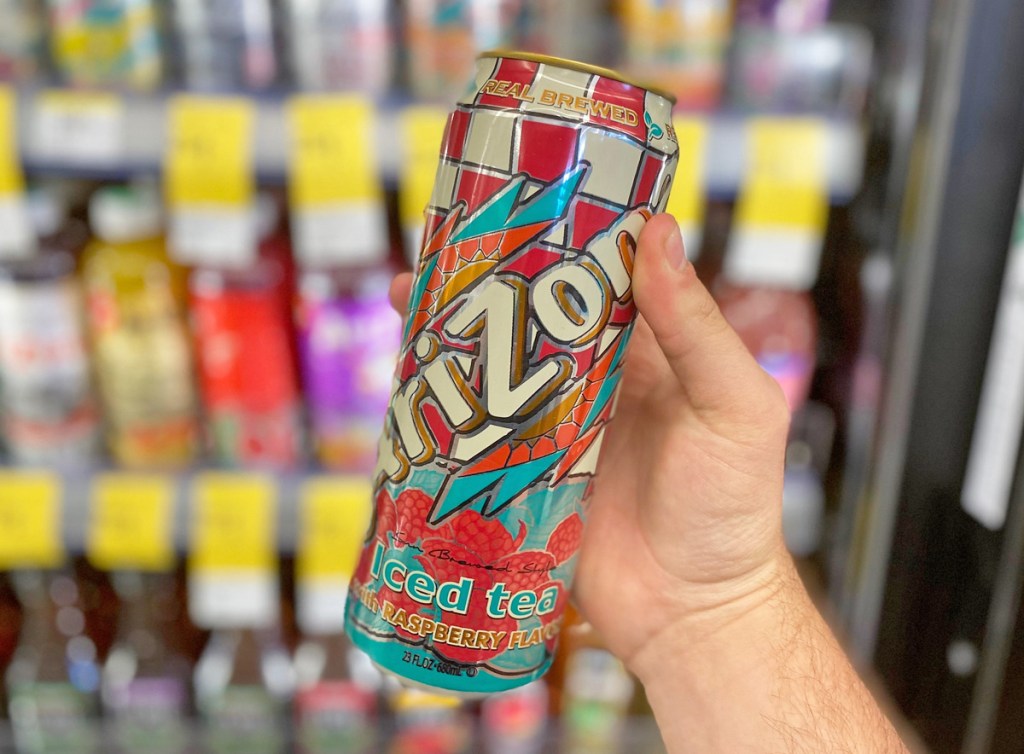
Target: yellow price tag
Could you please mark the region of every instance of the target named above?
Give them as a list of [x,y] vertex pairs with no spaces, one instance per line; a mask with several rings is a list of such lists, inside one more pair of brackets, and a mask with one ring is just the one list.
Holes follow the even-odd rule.
[[425,106],[415,106],[403,111],[400,121],[400,132],[404,147],[404,162],[402,171],[399,201],[400,205],[400,215],[403,225],[418,226],[424,224],[424,210],[429,204],[437,171],[441,145],[447,121],[447,114],[440,108]]
[[748,126],[749,169],[737,209],[737,223],[747,226],[799,228],[816,231],[822,231],[827,223],[828,201],[826,158],[826,126],[821,120],[807,118],[756,118]]
[[18,145],[16,109],[17,105],[15,92],[10,86],[0,85],[0,196],[22,193],[24,188],[24,180],[19,158]]
[[192,488],[191,546],[189,565],[191,570],[203,572],[232,571],[268,572],[275,569],[277,548],[275,538],[276,488],[271,479],[260,475],[207,472],[194,477]]
[[301,526],[297,565],[297,573],[301,580],[335,577],[347,581],[353,573],[370,518],[373,490],[369,481],[361,478],[322,477],[309,480],[304,484],[301,495]]
[[55,475],[45,472],[0,471],[0,568],[49,568],[58,566],[63,562],[64,552],[60,529],[61,486]]
[[103,570],[129,569],[139,571],[161,571],[170,569],[174,564],[173,531],[173,515],[175,486],[169,478],[159,475],[109,473],[98,476],[93,484],[91,515],[87,538],[87,553],[92,564]]
[[379,201],[383,193],[377,173],[374,148],[375,116],[373,105],[364,98],[356,96],[305,95],[292,98],[287,106],[292,139],[289,189],[292,207],[302,209],[349,202]]
[[213,98],[180,94],[169,101],[169,141],[166,154],[165,177],[167,199],[172,206],[209,205],[246,206],[251,202],[254,189],[252,169],[252,140],[255,117],[254,105],[248,100],[241,98]]

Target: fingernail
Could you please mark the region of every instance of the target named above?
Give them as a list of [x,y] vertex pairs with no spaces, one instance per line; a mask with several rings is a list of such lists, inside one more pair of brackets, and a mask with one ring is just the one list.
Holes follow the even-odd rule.
[[683,241],[680,230],[677,226],[674,230],[667,235],[664,241],[664,251],[666,259],[672,269],[681,270],[687,263]]

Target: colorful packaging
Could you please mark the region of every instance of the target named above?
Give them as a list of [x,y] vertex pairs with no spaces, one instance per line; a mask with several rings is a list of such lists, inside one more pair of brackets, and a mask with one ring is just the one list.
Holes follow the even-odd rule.
[[442,696],[411,689],[400,689],[393,693],[390,700],[394,715],[394,732],[386,751],[390,754],[469,754],[473,740],[473,722],[465,702],[448,696]]
[[123,466],[136,468],[179,467],[192,461],[197,445],[196,401],[189,340],[182,314],[184,288],[181,270],[170,262],[162,240],[160,203],[151,191],[111,188],[97,192],[90,203],[90,218],[96,237],[84,251],[82,268],[97,384],[104,408],[109,441],[116,461]]
[[353,639],[380,667],[412,683],[471,695],[521,687],[543,674],[551,662],[583,531],[584,503],[622,372],[622,360],[635,316],[630,286],[636,239],[647,218],[664,207],[678,157],[669,98],[624,81],[611,71],[529,55],[487,53],[479,59],[475,84],[449,118],[393,392],[375,474],[376,512],[348,599],[347,627]]
[[389,274],[373,271],[365,275],[312,272],[302,277],[298,315],[300,356],[304,374],[305,390],[317,457],[325,467],[334,470],[369,472],[374,468],[381,425],[386,414],[390,395],[390,382],[401,340],[401,323],[388,302]]
[[81,298],[71,254],[52,252],[0,266],[0,424],[5,444],[12,459],[18,463],[84,466],[96,461],[99,448],[99,412],[92,390],[86,346],[81,324]]
[[262,90],[271,86],[277,81],[279,70],[275,41],[272,8],[269,0],[173,0],[173,17],[180,45],[183,72],[187,85],[192,89],[217,91]]
[[714,108],[719,102],[723,82],[725,57],[731,29],[731,0],[623,0],[623,29],[625,33],[629,71],[656,82],[674,94],[682,108],[706,110]]
[[52,33],[51,42],[54,61],[64,81],[74,86],[112,86],[151,91],[160,85],[162,73],[162,63],[155,9],[151,0],[48,0]]
[[544,680],[538,680],[526,686],[489,697],[482,702],[481,709],[482,735],[485,751],[489,754],[538,754],[544,750],[548,735],[548,718],[549,696]]
[[301,456],[300,403],[297,372],[291,346],[290,313],[283,304],[284,298],[280,290],[284,282],[284,273],[273,260],[260,259],[252,269],[235,271],[195,270],[190,278],[190,299],[201,387],[214,459],[220,463],[245,466],[264,466],[281,469],[297,466]]
[[45,22],[42,17],[41,6],[36,0],[0,0],[0,45],[0,80],[24,81],[32,79],[40,73],[42,66],[42,55],[45,44]]
[[408,43],[408,73],[411,87],[417,98],[450,102],[463,91],[466,80],[473,75],[475,55],[481,50],[508,46],[523,18],[523,0],[409,0],[406,4],[406,24]]
[[741,23],[753,25],[766,26],[781,32],[804,32],[818,27],[826,21],[831,0],[739,0],[737,8],[737,18]]
[[361,91],[377,95],[385,94],[390,86],[393,72],[392,57],[393,47],[389,19],[389,4],[378,0],[288,0],[284,7],[288,26],[288,46],[296,82],[301,89],[319,91]]

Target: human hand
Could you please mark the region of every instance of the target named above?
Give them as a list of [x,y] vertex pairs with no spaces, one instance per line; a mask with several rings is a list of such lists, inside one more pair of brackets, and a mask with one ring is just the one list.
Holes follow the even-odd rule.
[[[668,215],[654,217],[640,234],[633,278],[634,295],[640,314],[629,349],[615,418],[607,431],[589,511],[575,588],[578,605],[610,649],[643,676],[647,650],[654,646],[660,633],[686,631],[692,623],[711,624],[756,601],[770,590],[788,559],[781,536],[782,477],[789,413],[781,389],[759,366],[727,323],[685,257],[677,223]],[[392,303],[404,313],[412,275],[398,275],[392,287]]]
[[[688,263],[675,219],[663,214],[651,219],[640,234],[633,273],[633,293],[640,314],[627,355],[616,417],[607,430],[592,494],[575,585],[577,604],[608,647],[641,679],[670,752],[838,751],[905,754],[907,750],[862,683],[803,589],[784,544],[781,528],[782,491],[789,411],[781,389],[750,355]],[[392,283],[392,304],[404,313],[412,278],[403,274]]]

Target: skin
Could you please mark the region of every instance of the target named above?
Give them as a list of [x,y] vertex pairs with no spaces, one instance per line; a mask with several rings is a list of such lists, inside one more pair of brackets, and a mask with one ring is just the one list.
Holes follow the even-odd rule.
[[[633,282],[639,317],[627,357],[621,396],[603,448],[575,585],[578,606],[607,645],[643,683],[669,752],[814,752],[906,752],[905,747],[860,680],[802,586],[782,539],[781,516],[784,458],[790,415],[780,388],[752,358],[686,260],[677,224],[669,215],[659,215],[649,222],[639,238]],[[412,276],[398,275],[392,287],[392,302],[399,311],[406,309]]]

